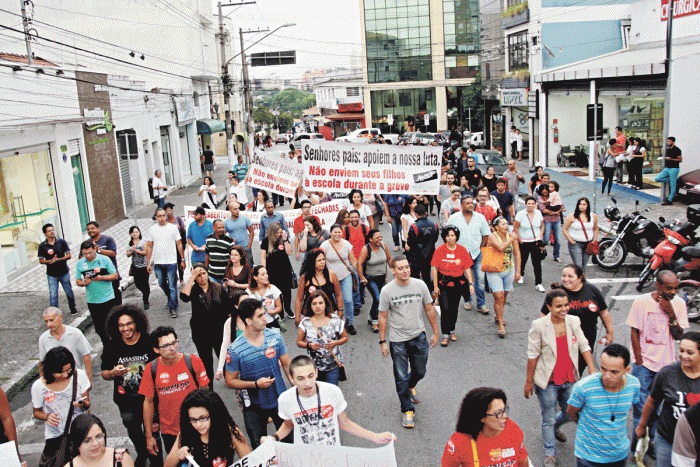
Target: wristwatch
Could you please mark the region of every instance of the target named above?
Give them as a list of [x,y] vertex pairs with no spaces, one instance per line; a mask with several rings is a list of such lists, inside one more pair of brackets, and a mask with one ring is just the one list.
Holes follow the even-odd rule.
[[378,341],[380,345],[383,344],[387,343],[386,342],[386,340],[380,340]]

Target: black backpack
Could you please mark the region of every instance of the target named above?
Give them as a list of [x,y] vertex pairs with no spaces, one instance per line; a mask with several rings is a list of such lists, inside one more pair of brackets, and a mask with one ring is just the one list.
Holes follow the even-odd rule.
[[[154,413],[157,414],[158,412],[158,394],[155,388],[157,369],[158,358],[157,358],[151,362],[151,375],[153,380],[154,388]],[[191,354],[184,353],[183,356],[188,370],[193,378],[194,383],[197,388],[199,388],[199,384],[192,363]]]
[[[369,231],[369,229],[366,225],[361,223],[362,224],[360,224],[364,239],[367,241],[367,235]],[[350,240],[350,230],[349,225],[346,225],[344,230],[344,234],[345,240]]]

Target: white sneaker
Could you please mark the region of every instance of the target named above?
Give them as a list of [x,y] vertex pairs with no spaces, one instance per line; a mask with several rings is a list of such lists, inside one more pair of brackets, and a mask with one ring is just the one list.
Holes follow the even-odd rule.
[[519,284],[524,284],[524,277],[522,277],[516,282]]
[[535,288],[536,288],[537,291],[544,293],[545,291],[544,287],[540,284],[537,284]]

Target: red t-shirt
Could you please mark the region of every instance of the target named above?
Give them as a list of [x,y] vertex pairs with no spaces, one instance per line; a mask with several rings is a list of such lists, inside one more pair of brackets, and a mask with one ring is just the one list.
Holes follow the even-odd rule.
[[[352,245],[355,258],[359,258],[360,253],[363,247],[367,242],[365,238],[365,232],[370,231],[367,227],[360,223],[356,228],[351,225],[349,225],[343,228],[349,230],[349,238],[346,238]],[[344,230],[343,234],[344,238],[346,234],[346,230]]]
[[497,211],[491,206],[487,204],[483,206],[477,203],[474,207],[474,211],[478,212],[484,216],[489,224],[490,225],[493,220],[497,215]]
[[563,384],[566,382],[575,382],[574,366],[569,353],[567,341],[567,336],[565,335],[556,338],[557,352],[557,359],[552,373],[551,380],[554,384],[559,385]]
[[450,251],[447,244],[441,244],[435,251],[431,260],[431,265],[437,268],[438,273],[453,277],[464,275],[464,271],[473,265],[473,261],[469,253],[465,247],[457,243],[455,251]]
[[[158,359],[156,379],[156,389],[158,393],[158,411],[160,418],[161,433],[176,435],[180,432],[179,421],[181,404],[189,393],[197,389],[183,356],[175,365],[169,366],[165,365],[160,357]],[[152,362],[145,367],[139,389],[139,394],[152,399],[155,395],[152,374]],[[197,355],[191,355],[192,366],[198,380],[199,387],[206,387],[210,381],[206,373],[203,363]]]
[[[489,438],[479,435],[476,440],[478,460],[481,467],[498,467],[515,466],[521,461],[527,459],[528,454],[524,444],[524,436],[522,431],[514,421],[507,419],[505,428],[497,437]],[[471,436],[463,433],[455,432],[447,443],[444,450],[441,463],[442,467],[474,467],[474,458],[472,451]]]
[[[299,235],[304,229],[305,228],[304,223],[305,219],[302,214],[294,220],[293,227],[293,232],[295,235]],[[321,222],[317,215],[313,215],[309,217],[314,217],[321,225]]]

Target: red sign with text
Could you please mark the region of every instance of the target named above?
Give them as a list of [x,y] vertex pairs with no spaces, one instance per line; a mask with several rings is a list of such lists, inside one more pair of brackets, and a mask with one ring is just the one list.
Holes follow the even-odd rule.
[[362,112],[363,110],[363,104],[362,102],[358,102],[356,103],[355,103],[338,104],[338,111],[339,113],[350,112]]
[[[673,2],[673,15],[674,19],[681,17],[700,13],[700,0],[677,0]],[[662,0],[661,5],[661,21],[668,21],[669,5],[669,0]]]

